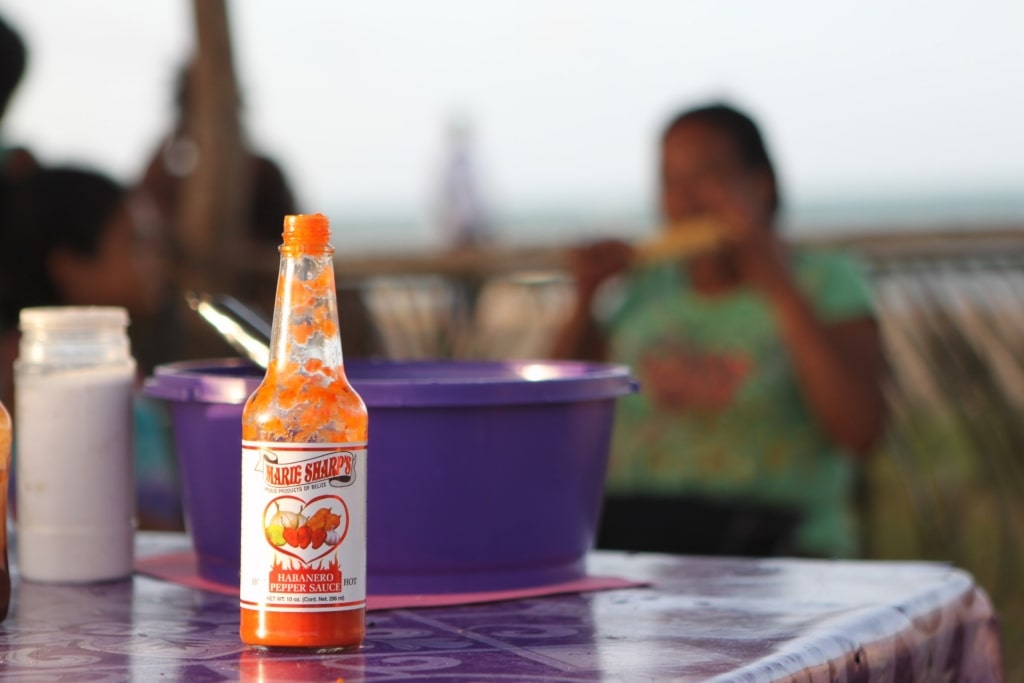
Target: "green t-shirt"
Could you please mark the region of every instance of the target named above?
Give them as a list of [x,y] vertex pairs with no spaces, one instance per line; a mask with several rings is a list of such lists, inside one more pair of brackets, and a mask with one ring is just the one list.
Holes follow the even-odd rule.
[[[815,421],[803,399],[771,308],[758,292],[746,288],[711,298],[692,291],[681,267],[648,268],[626,281],[622,301],[607,322],[611,360],[631,366],[641,382],[640,392],[619,401],[607,487],[611,494],[665,496],[692,494],[727,501],[776,505],[796,510],[804,516],[795,537],[801,551],[842,558],[856,553],[856,535],[851,505],[853,461],[830,442]],[[871,315],[871,299],[865,278],[852,258],[837,252],[804,252],[793,256],[795,280],[822,319],[829,322]]]

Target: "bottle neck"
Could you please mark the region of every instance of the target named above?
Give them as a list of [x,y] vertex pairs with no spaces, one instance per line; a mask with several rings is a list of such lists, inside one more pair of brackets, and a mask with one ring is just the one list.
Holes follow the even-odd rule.
[[313,360],[329,367],[341,367],[343,360],[337,310],[337,300],[333,264],[333,249],[322,246],[312,248],[293,244],[282,247],[276,299],[272,326],[269,369],[280,373],[294,371]]

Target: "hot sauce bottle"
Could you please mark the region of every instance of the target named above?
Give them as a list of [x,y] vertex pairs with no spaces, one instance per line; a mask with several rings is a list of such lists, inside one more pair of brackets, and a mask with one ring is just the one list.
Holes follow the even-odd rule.
[[243,642],[261,648],[307,648],[331,652],[357,647],[365,636],[366,499],[367,409],[344,373],[328,218],[320,214],[286,216],[268,366],[263,382],[249,398],[243,412],[240,598],[240,637]]

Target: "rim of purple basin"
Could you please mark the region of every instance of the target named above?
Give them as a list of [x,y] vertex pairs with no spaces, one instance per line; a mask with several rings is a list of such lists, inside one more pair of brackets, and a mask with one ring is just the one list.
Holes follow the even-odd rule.
[[[368,407],[468,406],[555,403],[611,399],[635,392],[638,386],[629,368],[620,364],[540,360],[483,361],[439,360],[420,361],[351,360],[345,363],[346,374]],[[264,370],[244,360],[231,358],[170,363],[158,366],[144,384],[144,393],[148,396],[173,401],[236,404],[242,404],[262,381]]]

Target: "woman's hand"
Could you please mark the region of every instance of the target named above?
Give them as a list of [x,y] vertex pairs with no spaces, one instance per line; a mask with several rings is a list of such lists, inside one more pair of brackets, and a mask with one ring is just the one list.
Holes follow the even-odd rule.
[[589,305],[597,289],[610,278],[623,272],[628,269],[634,258],[634,248],[622,240],[607,239],[570,249],[567,256],[569,269],[574,278],[578,298]]
[[574,279],[576,294],[575,304],[565,324],[556,336],[550,353],[553,358],[599,361],[604,359],[606,352],[606,339],[591,315],[594,296],[600,285],[616,274],[624,272],[633,261],[634,251],[630,245],[620,240],[604,240],[568,250],[566,265]]

